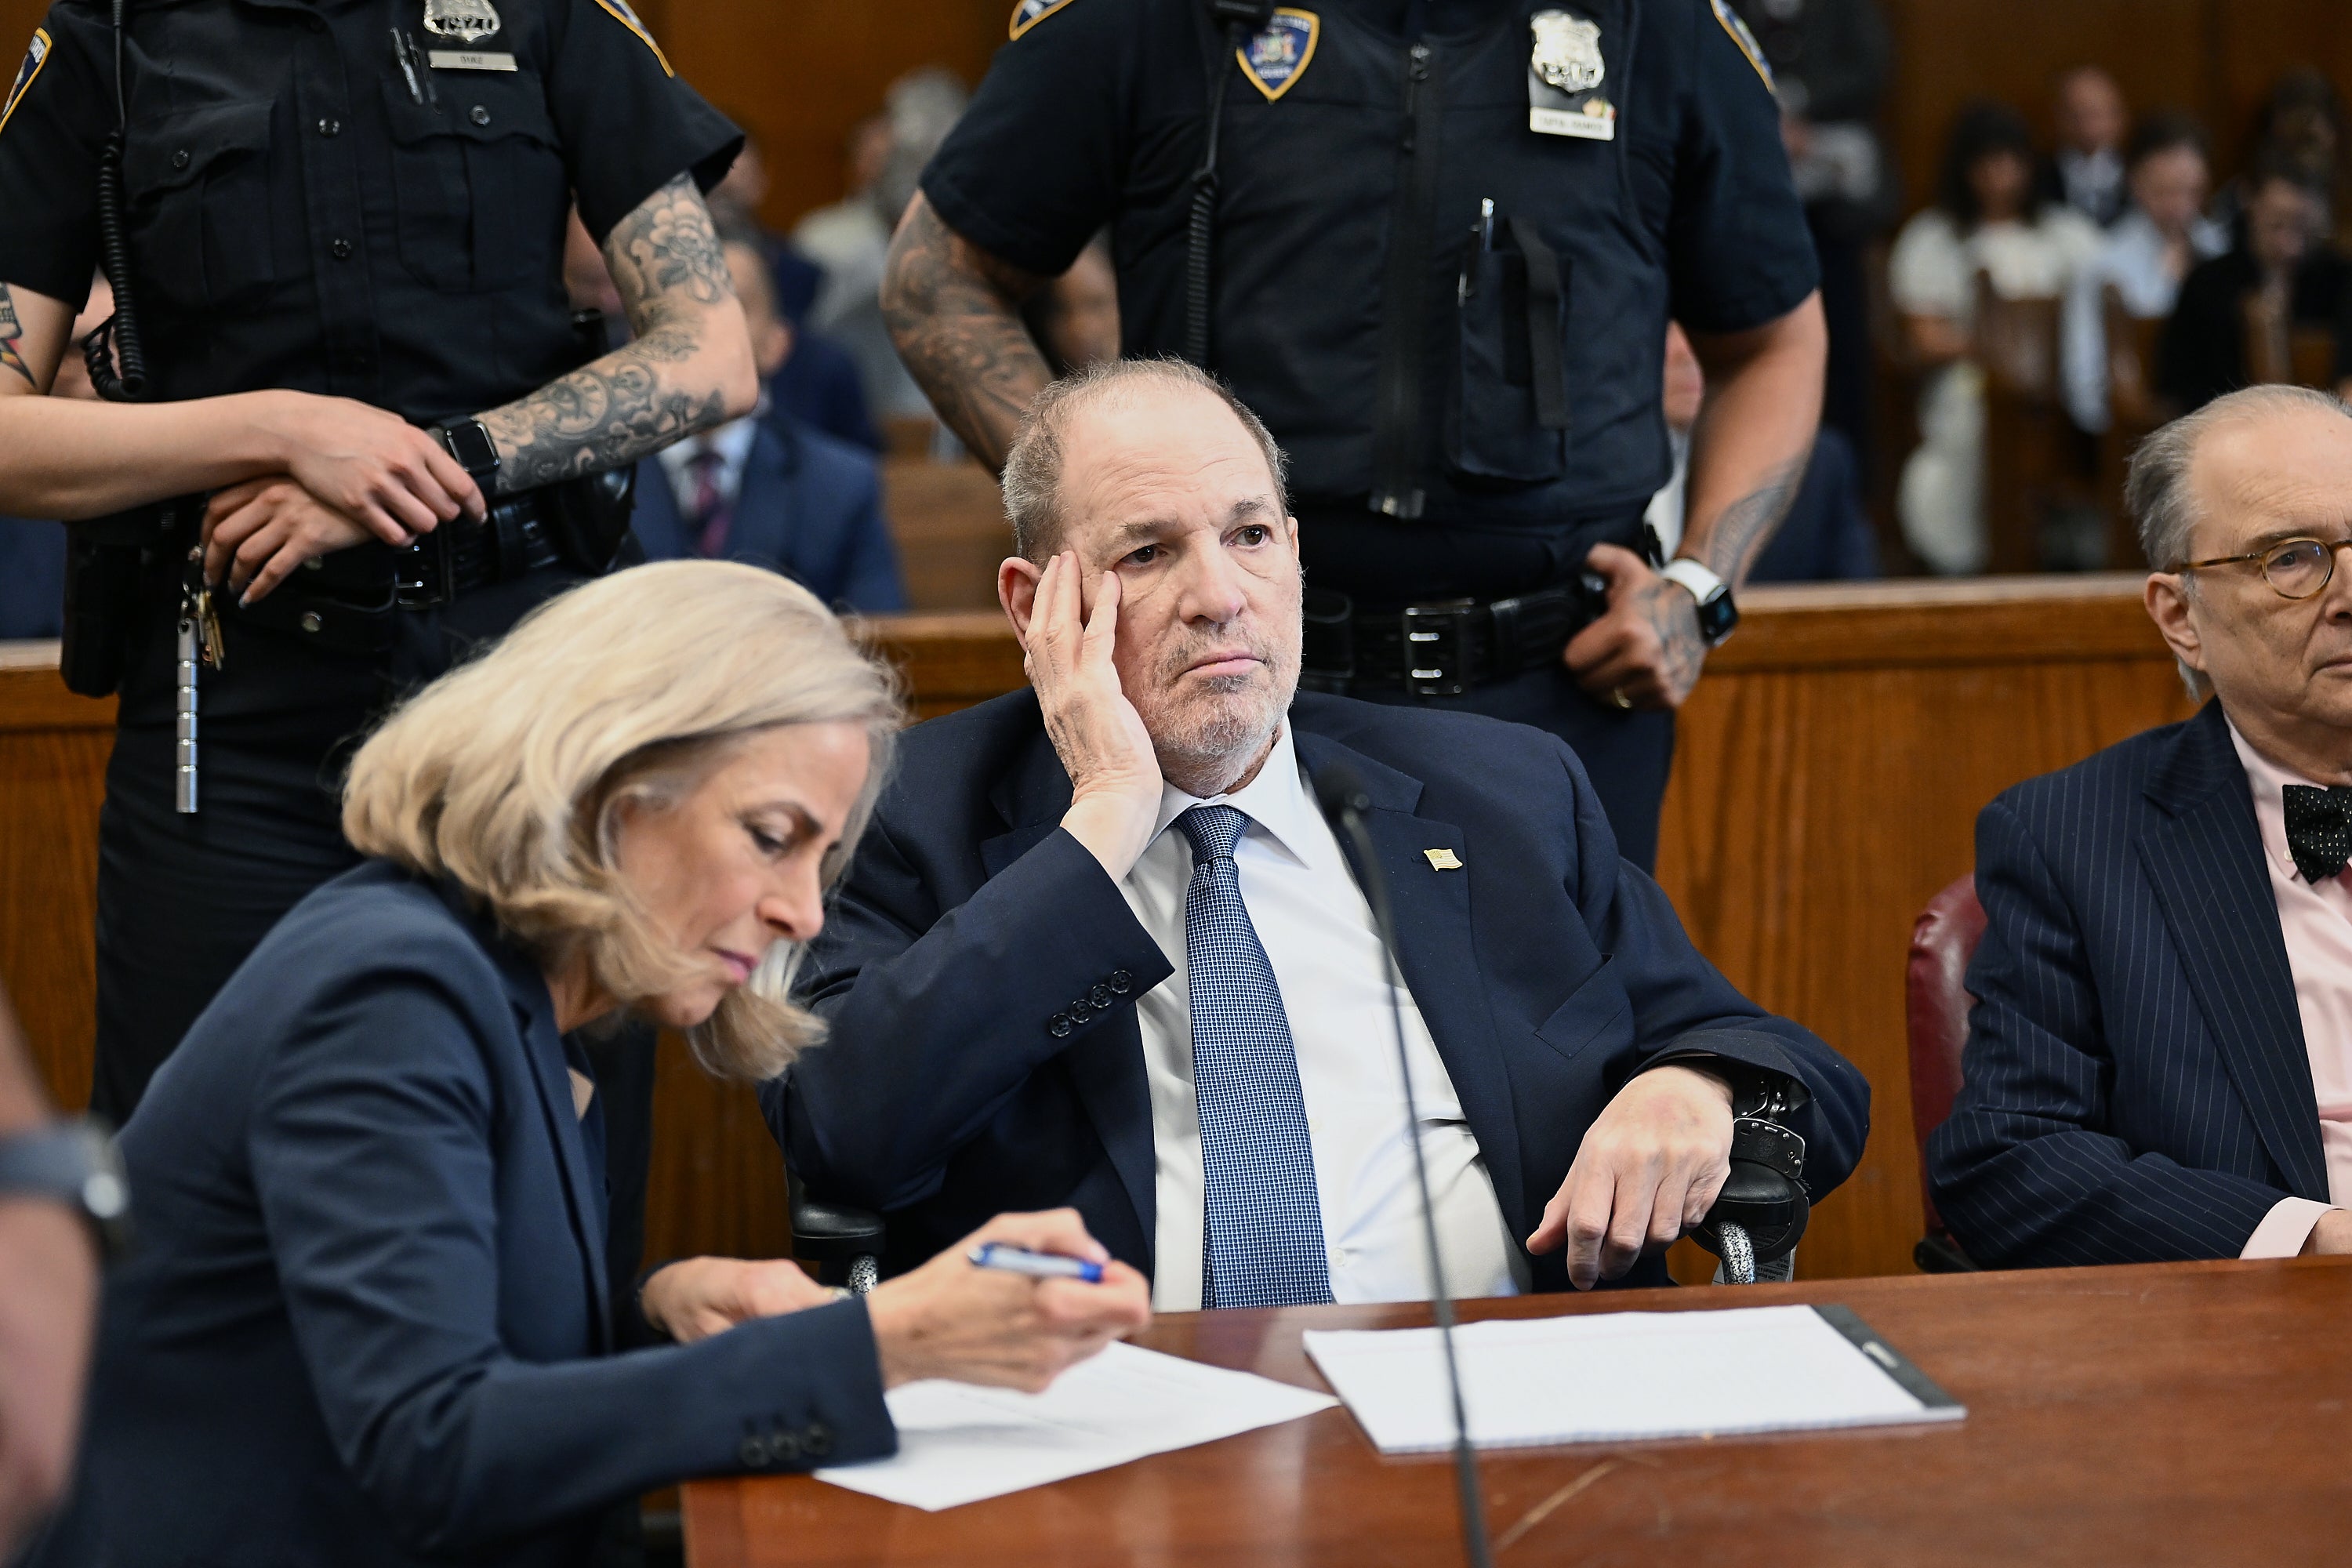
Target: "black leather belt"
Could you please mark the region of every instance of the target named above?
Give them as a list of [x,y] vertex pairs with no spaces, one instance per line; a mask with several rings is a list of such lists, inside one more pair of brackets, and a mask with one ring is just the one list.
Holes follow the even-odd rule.
[[1370,684],[1419,696],[1462,696],[1473,686],[1557,664],[1569,639],[1606,609],[1606,583],[1589,572],[1566,584],[1493,601],[1459,598],[1376,609],[1359,607],[1347,594],[1309,588],[1306,593],[1301,684],[1314,689],[1343,693]]
[[395,555],[396,603],[404,609],[434,608],[474,589],[510,580],[556,562],[559,556],[542,517],[541,492],[530,491],[496,501],[480,522],[464,516],[440,526]]
[[233,612],[241,623],[293,636],[314,647],[343,654],[374,655],[393,646],[399,614],[436,609],[478,589],[517,579],[562,559],[550,528],[545,491],[534,490],[496,500],[480,521],[463,517],[441,525],[404,550],[371,543],[314,558],[266,598]]

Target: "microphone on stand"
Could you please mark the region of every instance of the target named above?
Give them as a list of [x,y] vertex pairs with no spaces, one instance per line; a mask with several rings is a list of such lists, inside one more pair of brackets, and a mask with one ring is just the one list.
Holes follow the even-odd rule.
[[1400,994],[1404,984],[1397,955],[1397,936],[1386,880],[1362,816],[1373,803],[1353,769],[1336,762],[1326,766],[1313,780],[1318,804],[1335,832],[1354,878],[1367,899],[1381,943],[1388,973],[1397,1060],[1404,1094],[1407,1133],[1419,1190],[1433,1293],[1432,1307],[1440,1337],[1452,1405],[1455,1438],[1454,1453],[1458,1501],[1465,1557],[1470,1568],[1492,1568],[1481,1482],[1468,1428],[1454,1338],[1454,1312],[1444,1276],[1412,1082]]

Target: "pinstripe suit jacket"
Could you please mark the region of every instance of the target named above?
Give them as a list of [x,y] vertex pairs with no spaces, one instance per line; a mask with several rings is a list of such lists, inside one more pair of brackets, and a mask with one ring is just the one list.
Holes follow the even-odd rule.
[[1974,1259],[1996,1268],[2236,1257],[2270,1207],[2286,1195],[2328,1200],[2315,1099],[2288,961],[2245,776],[2216,701],[2187,722],[2149,731],[2000,796],[1978,820],[1976,882],[1989,924],[1967,981],[1975,996],[1961,1090],[1949,1119],[1926,1151],[1937,1207]]

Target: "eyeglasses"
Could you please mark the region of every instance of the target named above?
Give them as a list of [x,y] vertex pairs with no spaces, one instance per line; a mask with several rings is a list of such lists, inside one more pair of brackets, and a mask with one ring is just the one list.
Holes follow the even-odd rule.
[[2231,564],[2250,563],[2258,565],[2270,588],[2290,601],[2307,599],[2325,590],[2332,579],[2337,550],[2352,547],[2352,538],[2330,542],[2313,539],[2291,539],[2270,545],[2261,552],[2179,563],[2168,570],[2179,573]]

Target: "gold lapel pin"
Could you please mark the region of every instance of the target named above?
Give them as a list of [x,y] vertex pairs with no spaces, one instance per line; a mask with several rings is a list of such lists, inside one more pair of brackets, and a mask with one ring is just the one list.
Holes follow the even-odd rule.
[[1451,848],[1429,848],[1423,852],[1433,869],[1440,870],[1463,868],[1463,863]]

